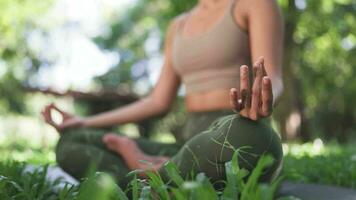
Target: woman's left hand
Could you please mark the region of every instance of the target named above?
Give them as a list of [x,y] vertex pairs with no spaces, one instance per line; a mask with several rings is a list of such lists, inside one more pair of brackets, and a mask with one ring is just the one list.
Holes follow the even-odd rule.
[[[84,124],[84,119],[83,119],[80,117],[73,115],[69,113],[65,112],[56,106],[55,104],[51,103],[45,107],[41,113],[46,123],[50,125],[55,128],[58,132],[60,132],[67,128],[73,127],[77,127],[85,125]],[[53,111],[53,110],[57,111],[61,116],[62,118],[62,122],[58,123],[54,121],[51,114]]]
[[242,116],[250,119],[255,121],[261,118],[267,117],[271,115],[273,108],[273,96],[271,80],[267,75],[264,65],[264,58],[260,57],[254,65],[253,68],[253,84],[250,88],[249,74],[249,70],[248,66],[244,65],[240,67],[240,89],[231,88],[230,93],[230,103],[235,111],[239,113]]

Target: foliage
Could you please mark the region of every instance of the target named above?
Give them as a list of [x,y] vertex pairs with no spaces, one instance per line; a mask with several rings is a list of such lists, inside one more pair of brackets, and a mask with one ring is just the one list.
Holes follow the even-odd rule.
[[25,162],[25,161],[32,164],[40,164],[42,165],[50,163],[51,164],[55,162],[55,157],[54,153],[51,148],[40,147],[33,147],[28,144],[28,141],[21,140],[17,138],[16,142],[8,142],[0,143],[0,152],[2,156],[0,158],[0,163],[5,162],[9,160],[13,160],[19,162]]
[[10,161],[10,162],[1,163],[0,168],[1,173],[0,178],[0,199],[26,199],[30,200],[35,199],[56,199],[56,196],[52,189],[61,182],[59,179],[52,182],[46,180],[47,168],[46,166],[35,170],[32,172],[26,172],[24,163],[15,163]]
[[0,113],[6,113],[8,110],[18,112],[22,112],[26,109],[24,103],[25,97],[22,91],[22,84],[28,77],[40,64],[39,58],[34,57],[26,44],[26,35],[27,31],[36,28],[35,19],[41,11],[42,12],[49,7],[51,0],[38,1],[34,0],[1,0],[0,3],[0,60]]
[[[259,161],[256,167],[252,172],[247,181],[244,179],[249,173],[247,170],[238,168],[238,151],[236,151],[232,161],[227,163],[225,167],[226,169],[227,181],[225,182],[226,186],[223,191],[216,191],[206,175],[202,173],[198,174],[193,180],[184,181],[182,177],[179,174],[174,164],[169,162],[164,166],[173,183],[168,185],[163,182],[159,175],[152,172],[147,173],[149,178],[148,185],[143,182],[141,182],[137,179],[133,179],[132,186],[133,184],[132,191],[134,200],[139,199],[175,199],[179,200],[190,199],[203,199],[210,200],[220,199],[224,200],[233,199],[239,199],[243,200],[254,199],[273,199],[277,187],[281,178],[269,185],[258,183],[258,179],[262,173],[263,169],[272,163],[272,158],[268,156],[262,156]],[[148,193],[149,189],[154,192]]]
[[[214,197],[217,195],[223,195],[225,199],[234,199],[238,194],[240,199],[250,197],[253,195],[260,195],[259,192],[263,192],[265,198],[272,194],[278,181],[278,180],[270,185],[256,184],[256,179],[251,176],[248,181],[242,181],[242,179],[248,172],[237,167],[238,163],[236,157],[230,162],[226,164],[227,174],[227,186],[225,190],[216,192],[204,174],[200,174],[191,180],[185,180],[179,176],[175,167],[171,162],[165,166],[172,181],[171,185],[163,183],[159,177],[153,173],[150,174],[151,179],[147,181],[134,178],[131,184],[131,189],[124,192],[114,184],[112,179],[108,176],[100,173],[94,174],[77,186],[68,185],[63,187],[63,182],[56,182],[40,179],[46,171],[46,167],[39,167],[37,171],[24,173],[25,163],[15,162],[16,158],[7,157],[8,162],[4,160],[0,161],[0,199],[8,199],[4,197],[18,195],[17,191],[21,188],[26,190],[26,186],[30,183],[35,183],[39,185],[36,190],[37,194],[31,192],[28,194],[46,197],[45,199],[82,199],[78,196],[88,199],[103,197],[115,196],[125,200],[124,195],[145,199],[149,199],[156,195],[165,196],[168,190],[171,199],[185,199],[188,197],[194,198],[194,195]],[[317,140],[313,143],[299,144],[290,144],[284,148],[285,154],[282,176],[286,180],[291,181],[337,185],[352,188],[356,188],[355,167],[355,159],[356,151],[353,143],[346,145],[341,145],[334,143],[324,145]],[[36,160],[43,158],[42,153],[38,152],[33,156],[38,156],[38,159],[29,158],[28,162],[32,163]],[[258,177],[259,169],[251,173],[256,175],[253,177]],[[269,162],[267,157],[265,160],[260,160],[261,163]],[[25,145],[24,147],[16,149],[26,149]]]
[[[107,50],[114,50],[120,52],[121,58],[120,63],[105,74],[96,78],[97,82],[102,84],[105,88],[116,87],[123,83],[128,85],[132,88],[135,80],[142,79],[147,79],[148,73],[149,73],[148,64],[150,57],[153,57],[160,53],[163,42],[162,42],[169,23],[176,16],[193,7],[196,1],[183,0],[179,1],[170,1],[158,0],[150,1],[138,0],[135,6],[126,12],[122,18],[118,19],[111,24],[111,34],[105,36],[97,37],[95,40],[100,47]],[[149,40],[158,36],[159,41],[160,40],[158,49],[148,50],[145,47],[145,43]],[[142,71],[142,72],[136,75],[131,74],[133,70]],[[161,66],[155,66],[158,68]]]
[[[285,98],[281,102],[286,110],[284,115],[280,116],[280,120],[288,118],[292,112],[300,114],[300,128],[299,133],[303,140],[307,140],[317,136],[323,136],[327,138],[336,137],[345,141],[347,135],[355,134],[355,108],[353,100],[355,98],[356,88],[354,82],[355,71],[354,69],[355,57],[353,56],[356,52],[356,18],[354,14],[356,10],[356,2],[351,0],[326,0],[308,1],[280,0],[286,19],[286,43],[284,74],[286,86]],[[287,124],[281,124],[282,130]]]
[[89,200],[99,199],[106,200],[113,199],[124,200],[129,199],[127,195],[134,200],[165,199],[174,199],[178,200],[191,199],[199,199],[214,200],[218,199],[225,200],[234,199],[247,200],[251,199],[272,200],[280,180],[275,181],[269,185],[257,183],[264,168],[271,164],[272,158],[268,156],[262,156],[259,161],[256,167],[246,181],[243,179],[249,174],[247,170],[239,168],[237,159],[238,153],[235,153],[233,161],[226,163],[227,176],[226,187],[224,191],[216,191],[208,178],[202,173],[198,174],[194,180],[184,180],[179,174],[174,164],[168,162],[165,167],[175,185],[164,183],[159,175],[153,172],[148,173],[148,181],[146,181],[134,178],[131,183],[131,187],[127,194],[118,187],[110,176],[103,173],[97,173],[92,175],[87,178],[79,185],[74,186],[69,184],[59,187],[61,183],[60,179],[50,181],[46,179],[47,166],[41,167],[32,172],[26,171],[24,163],[10,162],[0,163],[0,173],[0,199],[26,199],[30,200],[35,199],[64,199],[68,200],[81,199]]
[[326,147],[322,146],[319,148],[317,144],[312,144],[308,143],[303,145],[289,145],[289,151],[284,158],[284,166],[282,174],[288,180],[309,183],[317,183],[344,186],[352,188],[356,188],[356,151],[353,144],[344,145],[330,144]]

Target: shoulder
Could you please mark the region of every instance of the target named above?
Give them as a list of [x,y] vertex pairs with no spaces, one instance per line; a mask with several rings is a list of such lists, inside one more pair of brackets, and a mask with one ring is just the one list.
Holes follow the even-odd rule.
[[256,15],[264,15],[269,13],[272,14],[271,12],[279,12],[279,8],[277,0],[235,0],[236,4],[235,2],[234,13],[237,14],[243,15],[246,17]]
[[166,33],[166,40],[171,41],[172,41],[179,29],[181,28],[187,17],[187,13],[182,13],[171,20],[168,26]]
[[179,15],[172,19],[168,27],[168,32],[173,32],[173,33],[177,31],[183,24],[187,18],[188,12],[184,12],[186,13],[183,13]]
[[270,21],[281,21],[282,17],[280,9],[277,0],[235,0],[235,4],[233,10],[234,16],[236,20],[241,26],[247,30],[251,21],[259,21],[260,23],[264,23],[263,21],[269,20]]
[[177,16],[171,20],[166,30],[165,37],[165,43],[167,46],[167,47],[171,46],[180,27],[181,27],[185,20],[187,15],[188,14],[184,13]]

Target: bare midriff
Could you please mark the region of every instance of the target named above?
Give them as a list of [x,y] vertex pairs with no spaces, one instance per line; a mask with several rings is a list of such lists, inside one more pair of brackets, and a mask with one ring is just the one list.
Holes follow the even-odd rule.
[[231,107],[229,101],[229,93],[230,89],[217,89],[219,90],[214,90],[195,94],[191,94],[185,97],[185,102],[186,108],[188,112],[203,112],[208,111],[223,110],[227,110],[231,109]]

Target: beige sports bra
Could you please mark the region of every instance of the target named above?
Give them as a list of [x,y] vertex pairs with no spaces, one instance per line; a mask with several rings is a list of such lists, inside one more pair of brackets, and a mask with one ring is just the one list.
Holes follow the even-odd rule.
[[231,0],[230,4],[224,13],[221,19],[209,29],[205,32],[196,36],[186,37],[182,35],[182,30],[184,26],[184,23],[179,24],[177,32],[173,42],[173,67],[180,76],[185,87],[186,93],[187,95],[194,94],[216,89],[229,89],[232,87],[238,87],[239,81],[239,67],[244,64],[251,64],[248,35],[239,28],[234,19],[233,10],[235,4],[235,0]]

